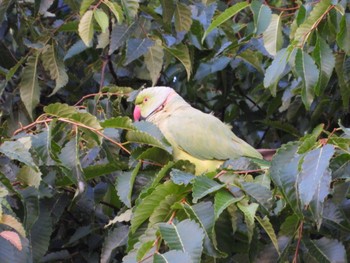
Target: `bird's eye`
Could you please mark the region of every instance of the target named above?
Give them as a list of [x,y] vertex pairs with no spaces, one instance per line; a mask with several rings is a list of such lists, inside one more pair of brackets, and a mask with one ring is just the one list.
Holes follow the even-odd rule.
[[144,98],[144,102],[147,102],[148,100],[148,98]]

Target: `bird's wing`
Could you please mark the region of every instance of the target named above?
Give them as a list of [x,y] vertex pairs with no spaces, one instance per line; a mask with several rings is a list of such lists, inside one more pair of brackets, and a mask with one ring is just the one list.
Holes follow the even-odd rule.
[[209,114],[206,114],[194,108],[187,108],[183,110],[178,110],[169,116],[166,121],[166,137],[184,151],[199,159],[205,159],[209,160],[213,159],[220,160],[224,160],[241,156],[247,156],[261,158],[261,155],[251,146],[239,138],[232,132],[228,126],[215,117]]

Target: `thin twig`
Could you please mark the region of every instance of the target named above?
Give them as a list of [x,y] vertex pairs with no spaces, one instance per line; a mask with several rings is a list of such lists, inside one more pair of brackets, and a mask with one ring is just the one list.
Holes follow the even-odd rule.
[[302,237],[303,227],[303,221],[301,221],[299,226],[298,229],[298,240],[295,253],[293,259],[292,263],[297,263],[298,254],[299,250]]

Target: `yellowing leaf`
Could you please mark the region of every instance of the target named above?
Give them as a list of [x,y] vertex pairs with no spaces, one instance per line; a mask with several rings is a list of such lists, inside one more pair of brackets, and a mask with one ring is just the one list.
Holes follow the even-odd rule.
[[268,27],[263,34],[264,46],[267,51],[272,55],[275,56],[278,51],[280,50],[283,44],[282,32],[282,28],[281,24],[282,24],[281,16],[275,15],[277,14],[272,14],[270,23]]
[[80,21],[78,29],[79,35],[83,41],[85,45],[90,47],[91,45],[92,40],[93,36],[93,12],[92,10],[88,10],[82,17]]

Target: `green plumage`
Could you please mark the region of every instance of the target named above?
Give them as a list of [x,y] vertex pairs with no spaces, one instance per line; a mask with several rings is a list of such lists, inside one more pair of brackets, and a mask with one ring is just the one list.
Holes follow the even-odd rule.
[[175,160],[184,159],[191,160],[196,166],[196,174],[217,169],[226,159],[233,159],[242,156],[262,158],[261,154],[246,142],[236,136],[227,125],[222,122],[213,115],[204,113],[192,107],[177,94],[173,89],[166,87],[155,87],[145,89],[139,93],[135,102],[141,111],[141,116],[147,120],[156,124],[172,146]]

